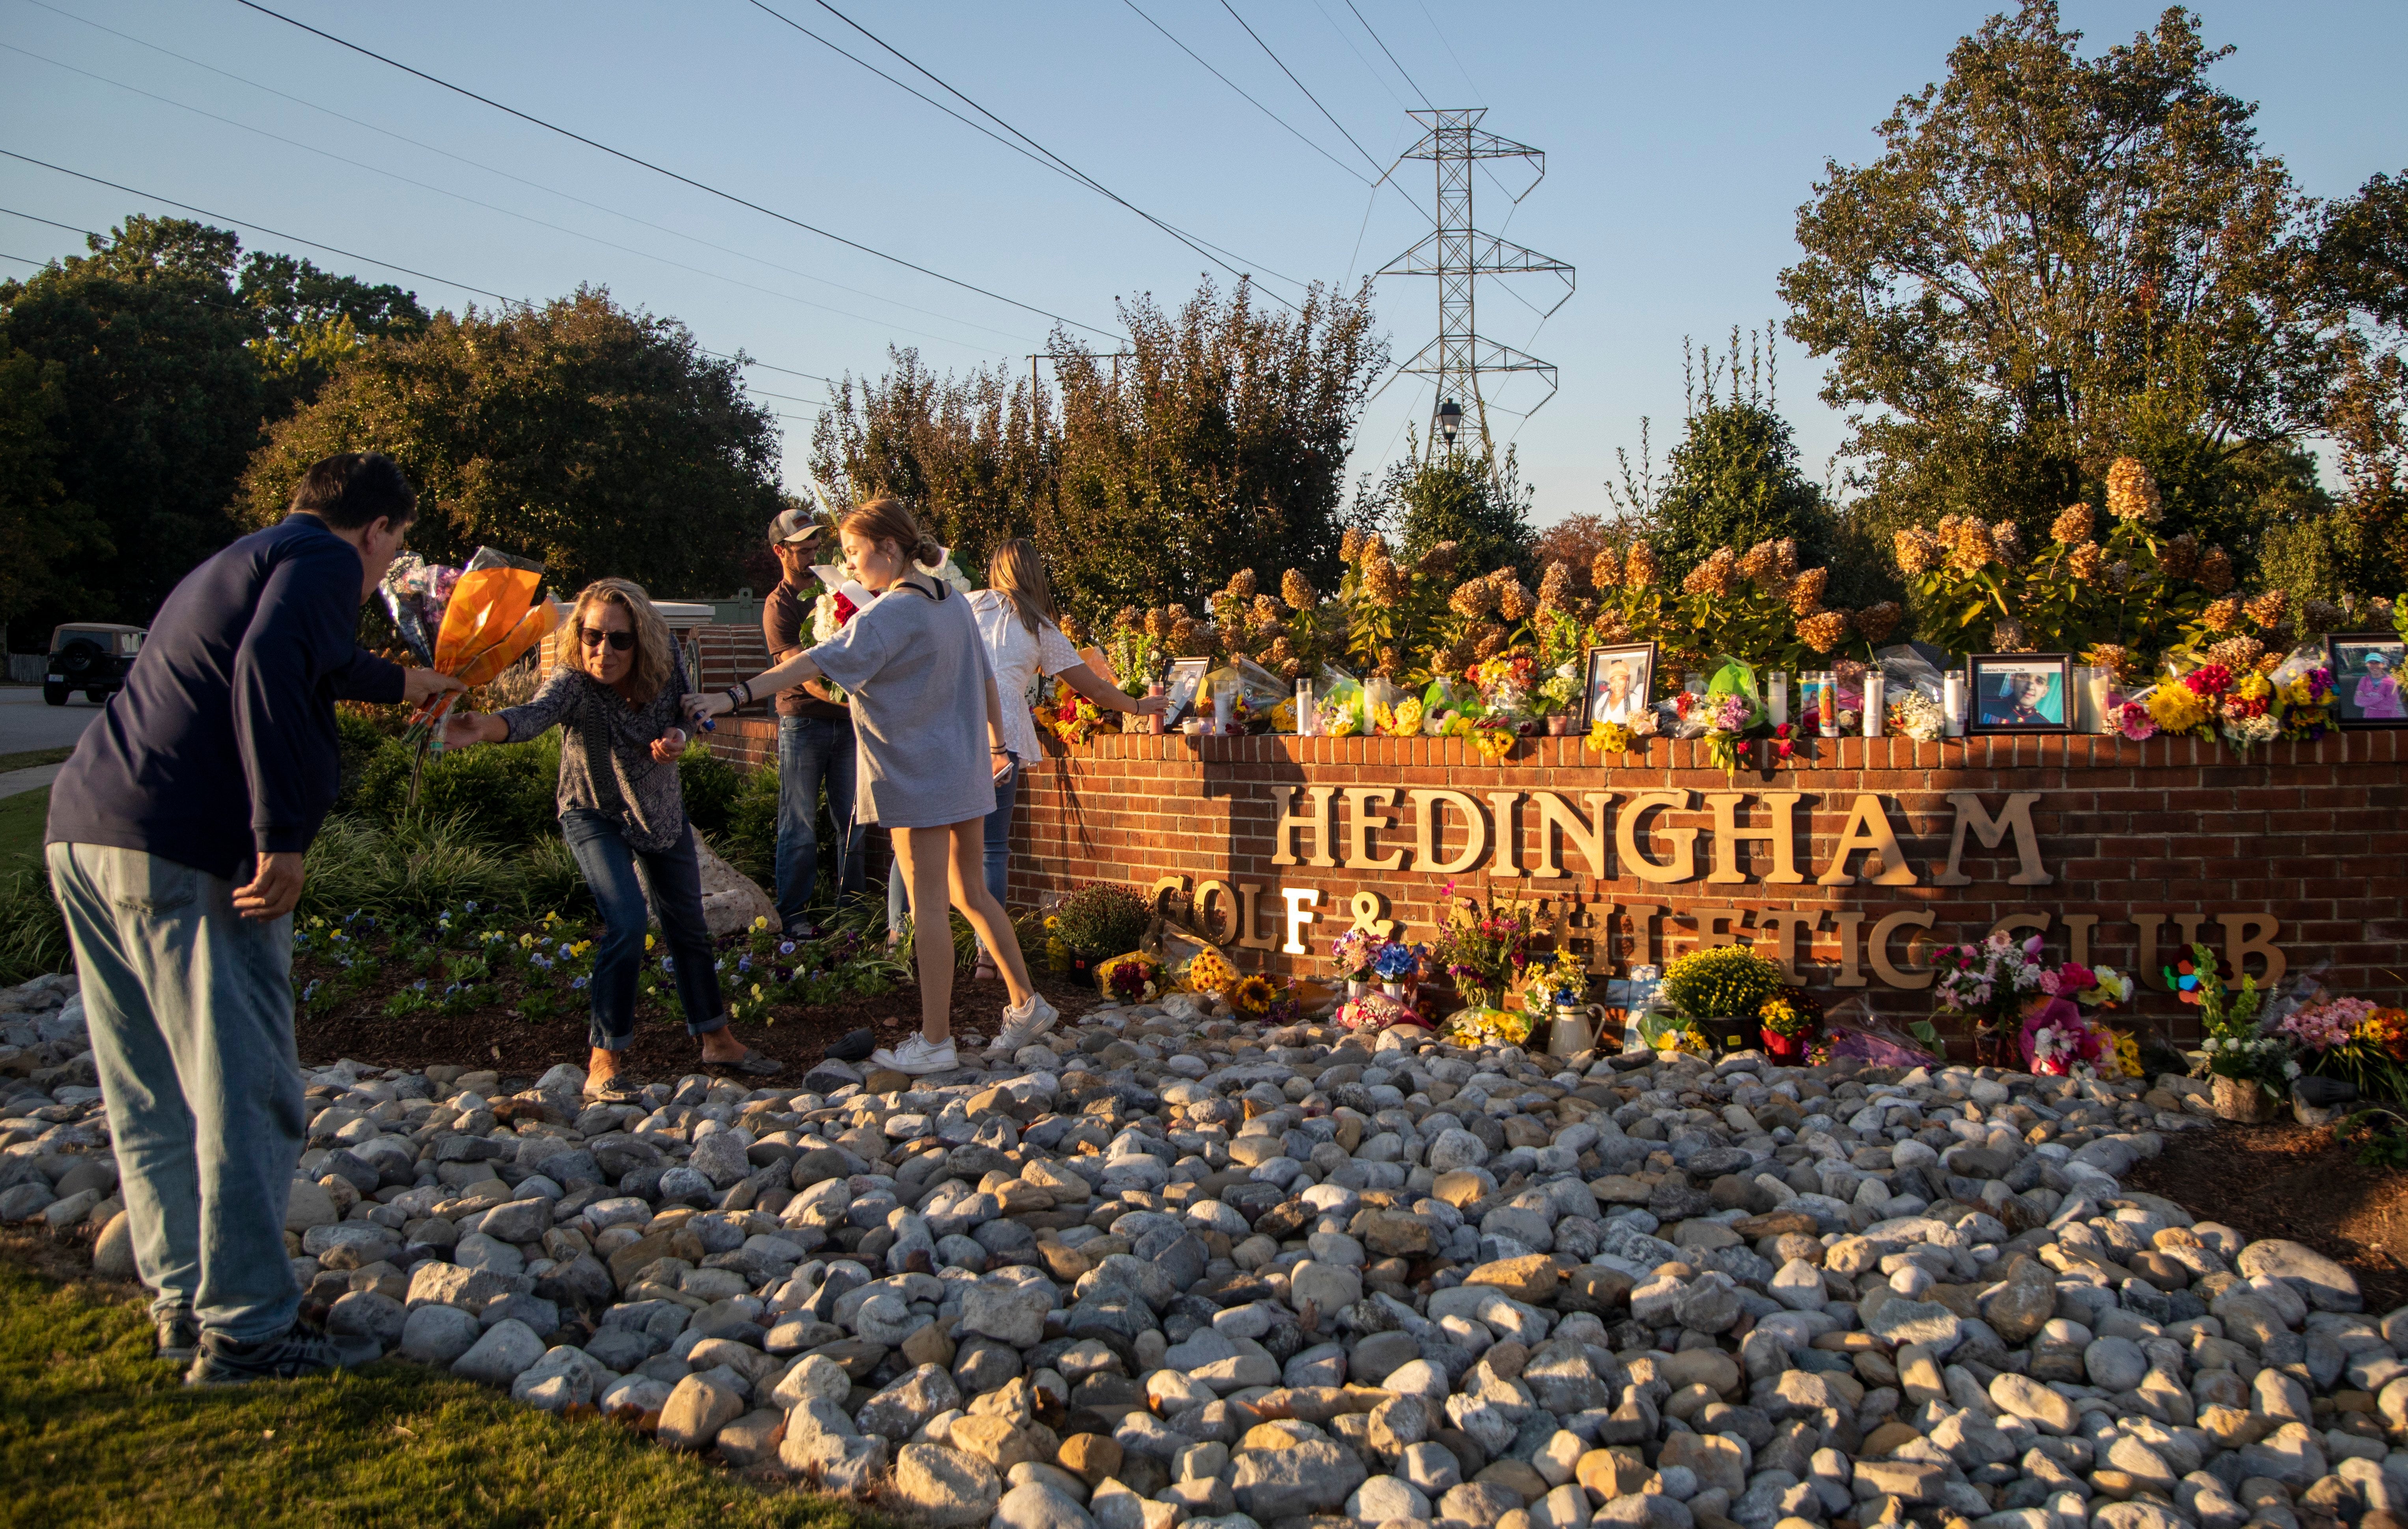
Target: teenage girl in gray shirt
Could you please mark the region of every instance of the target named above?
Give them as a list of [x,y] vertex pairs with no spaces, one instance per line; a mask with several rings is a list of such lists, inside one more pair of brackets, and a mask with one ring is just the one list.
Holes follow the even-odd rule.
[[878,596],[827,641],[720,694],[690,694],[685,707],[695,719],[723,714],[753,698],[824,677],[850,693],[858,751],[856,810],[862,822],[885,825],[894,836],[897,864],[926,928],[916,941],[924,1027],[901,1047],[873,1054],[872,1063],[917,1076],[952,1070],[959,1065],[949,1029],[953,951],[939,908],[958,907],[1000,965],[1011,999],[997,1047],[1009,1055],[1049,1028],[1059,1015],[1033,987],[1010,921],[982,879],[984,820],[996,806],[995,783],[1012,761],[1004,742],[1000,700],[968,602],[942,580],[913,570],[914,562],[935,563],[942,551],[897,501],[880,497],[854,507],[839,521],[840,544],[860,582]]

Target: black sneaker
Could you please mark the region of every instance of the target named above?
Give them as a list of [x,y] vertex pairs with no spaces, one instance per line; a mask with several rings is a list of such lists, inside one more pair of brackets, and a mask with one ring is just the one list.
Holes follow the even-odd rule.
[[827,1048],[824,1053],[827,1058],[849,1063],[856,1063],[869,1059],[876,1047],[873,1029],[864,1027],[849,1032],[838,1041]]
[[156,1314],[156,1357],[159,1361],[188,1365],[197,1355],[202,1331],[191,1308],[179,1308],[169,1312]]
[[185,1375],[185,1385],[206,1387],[243,1384],[255,1380],[298,1379],[365,1365],[380,1358],[380,1348],[373,1338],[337,1338],[297,1322],[280,1336],[251,1342],[232,1339],[217,1333],[203,1333],[197,1355]]

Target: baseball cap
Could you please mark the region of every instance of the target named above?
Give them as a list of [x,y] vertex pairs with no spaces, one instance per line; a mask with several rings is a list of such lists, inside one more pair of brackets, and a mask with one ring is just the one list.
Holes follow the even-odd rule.
[[816,538],[825,528],[811,510],[804,507],[788,507],[771,522],[767,532],[767,540],[778,545],[804,545]]

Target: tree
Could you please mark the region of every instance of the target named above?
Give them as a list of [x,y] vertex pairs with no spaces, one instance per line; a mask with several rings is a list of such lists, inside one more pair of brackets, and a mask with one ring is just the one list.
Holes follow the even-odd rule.
[[997,541],[1023,535],[1038,541],[1061,600],[1090,619],[1130,604],[1188,603],[1195,609],[1228,572],[1251,565],[1269,577],[1295,566],[1326,588],[1336,581],[1347,439],[1387,350],[1371,330],[1368,283],[1350,299],[1316,286],[1292,313],[1259,309],[1245,282],[1226,298],[1208,281],[1174,316],[1145,295],[1119,307],[1131,349],[1124,355],[1102,355],[1064,330],[1053,335],[1058,397],[1000,366],[958,379],[930,375],[911,350],[894,351],[892,370],[873,383],[848,379],[814,433],[811,472],[840,506],[880,492],[902,497],[973,567]]
[[732,588],[744,553],[781,507],[771,416],[744,394],[737,362],[707,357],[681,323],[616,307],[602,289],[583,288],[540,307],[437,316],[421,334],[361,348],[341,361],[314,403],[277,425],[243,477],[236,511],[247,525],[273,523],[307,466],[335,450],[377,450],[394,457],[420,491],[420,515],[411,546],[437,562],[459,563],[483,543],[546,563],[551,586],[566,593],[604,574],[627,577],[664,597]]
[[76,588],[77,572],[66,555],[81,541],[88,543],[100,536],[88,509],[66,500],[55,470],[61,448],[51,426],[64,407],[63,365],[14,350],[0,352],[0,545],[8,550],[0,560],[0,630],[18,610],[33,607],[39,593]]
[[1476,453],[1442,449],[1423,452],[1416,436],[1409,435],[1406,458],[1388,466],[1376,490],[1366,484],[1358,493],[1357,522],[1397,532],[1402,543],[1404,562],[1412,563],[1440,542],[1455,542],[1458,549],[1455,568],[1460,579],[1475,579],[1502,566],[1528,574],[1535,536],[1529,522],[1533,491],[1520,482],[1516,460],[1510,447],[1501,461],[1490,450]]
[[242,257],[237,236],[191,221],[130,216],[109,236],[89,238],[90,255],[66,258],[21,281],[0,282],[0,353],[31,357],[35,372],[11,371],[12,414],[38,406],[50,441],[47,471],[59,487],[44,533],[57,539],[31,599],[8,607],[22,642],[58,619],[111,619],[144,623],[181,575],[235,533],[224,507],[247,460],[262,440],[263,423],[305,400],[322,375],[306,356],[329,357],[336,348],[324,326],[343,321],[342,350],[387,330],[424,321],[413,296],[394,287],[369,287],[283,255]]
[[2337,259],[2381,238],[2383,201],[2324,250],[2318,210],[2257,141],[2252,107],[2210,82],[2210,67],[2230,50],[2206,47],[2189,13],[2169,8],[2153,30],[2086,60],[2050,0],[2028,0],[2014,17],[1995,16],[1951,51],[1947,79],[1904,99],[1880,128],[1885,152],[1868,166],[1830,164],[1797,223],[1806,258],[1782,275],[1790,335],[1832,362],[1822,397],[1850,412],[1860,522],[1886,545],[1890,528],[1948,510],[2020,522],[2033,540],[2067,504],[2103,497],[2102,473],[2117,454],[2141,456],[2167,492],[2167,527],[2225,541],[2246,572],[2267,516],[2300,513],[2302,477],[2291,449],[2324,428],[2355,328]]

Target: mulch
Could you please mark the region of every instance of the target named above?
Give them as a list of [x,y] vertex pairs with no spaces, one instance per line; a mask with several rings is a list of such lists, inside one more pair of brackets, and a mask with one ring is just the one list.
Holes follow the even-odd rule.
[[2298,1241],[2340,1261],[2358,1278],[2367,1311],[2382,1313],[2408,1305],[2408,1171],[2358,1163],[2357,1147],[2337,1142],[2330,1127],[2220,1122],[2213,1130],[2169,1135],[2161,1156],[2135,1165],[2126,1186],[2172,1199],[2201,1218],[2229,1224],[2251,1239],[2274,1236]]
[[[393,1019],[380,1012],[384,992],[329,1013],[299,1016],[295,1039],[303,1063],[320,1067],[348,1058],[383,1067],[416,1070],[436,1064],[498,1070],[506,1079],[536,1077],[560,1062],[583,1065],[587,1059],[587,1018],[582,1011],[536,1022],[498,1006],[449,1014],[427,1011]],[[820,1007],[773,1006],[767,1021],[740,1021],[735,1028],[748,1045],[788,1065],[773,1082],[795,1081],[836,1042],[854,1028],[872,1027],[880,1046],[896,1045],[919,1028],[920,989],[909,983],[883,993]],[[681,1019],[641,1003],[626,1065],[637,1081],[669,1081],[699,1069],[699,1042],[686,1034]],[[982,1047],[998,1032],[1008,993],[1001,980],[972,981],[966,972],[957,978],[953,995],[952,1026],[958,1047]],[[1037,985],[1068,1020],[1099,1004],[1095,989],[1039,975]]]

